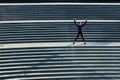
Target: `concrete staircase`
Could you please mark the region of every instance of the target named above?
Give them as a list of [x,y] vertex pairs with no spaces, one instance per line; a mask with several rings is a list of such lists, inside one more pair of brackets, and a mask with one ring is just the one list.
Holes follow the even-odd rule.
[[[57,46],[59,45],[48,47],[34,47],[12,48],[12,46],[9,46],[9,48],[4,48],[0,46],[0,80],[119,80],[120,78],[120,45],[106,46],[108,45],[99,45],[96,44],[92,45],[79,45],[75,46],[71,45],[65,46]],[[84,27],[83,28],[84,37],[88,44],[90,42],[100,43],[105,42],[109,43],[120,42],[120,23],[118,22],[104,22],[104,20],[119,20],[120,18],[120,5],[56,5],[52,6],[42,5],[29,5],[19,6],[21,5],[15,6],[9,6],[5,5],[7,6],[0,6],[0,20],[2,21],[29,20],[72,20],[74,17],[78,17],[78,19],[83,19],[86,17],[91,20],[103,20],[103,22],[88,22],[86,26]],[[53,22],[37,23],[33,22],[35,23],[1,23],[0,26],[0,45],[8,46],[6,45],[9,44],[24,44],[28,43],[28,45],[31,43],[40,43],[38,44],[46,43],[50,43],[54,42],[55,43],[68,42],[72,43],[75,37],[77,32],[77,28],[74,24],[73,22]],[[79,41],[81,41],[80,38]]]

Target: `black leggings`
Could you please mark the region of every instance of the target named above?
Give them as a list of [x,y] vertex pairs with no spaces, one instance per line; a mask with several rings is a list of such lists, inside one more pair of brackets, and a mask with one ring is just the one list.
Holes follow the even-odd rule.
[[83,35],[83,33],[82,32],[78,32],[76,37],[75,40],[76,42],[79,37],[79,34],[81,34],[81,37],[84,42],[85,42]]

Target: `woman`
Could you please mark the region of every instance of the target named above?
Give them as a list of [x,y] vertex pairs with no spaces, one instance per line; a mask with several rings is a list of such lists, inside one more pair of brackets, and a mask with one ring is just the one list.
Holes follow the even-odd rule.
[[85,44],[86,44],[85,40],[83,36],[82,30],[82,26],[83,28],[85,24],[86,26],[87,20],[87,18],[86,18],[84,23],[80,22],[78,23],[76,22],[76,18],[74,18],[74,22],[75,24],[78,28],[78,32],[76,37],[73,43],[74,45],[75,43],[79,37],[79,33],[80,34],[82,39],[84,43]]

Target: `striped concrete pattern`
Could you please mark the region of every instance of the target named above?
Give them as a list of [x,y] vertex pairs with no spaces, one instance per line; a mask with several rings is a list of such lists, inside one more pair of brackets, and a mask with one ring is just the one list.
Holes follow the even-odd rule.
[[94,20],[102,20],[106,19],[111,20],[119,20],[120,16],[120,5],[111,5],[113,6],[109,5],[21,5],[23,6],[19,5],[15,5],[13,6],[7,5],[3,5],[5,6],[0,6],[1,10],[0,8],[0,19],[1,21],[12,20],[57,20],[55,19],[62,20],[70,20],[74,18],[74,17],[78,17],[78,18],[82,19],[86,17],[88,17],[91,21],[91,19]]
[[36,79],[43,80],[45,79],[50,80],[64,80],[68,79],[79,80],[97,80],[101,79],[108,80],[113,80],[120,79],[120,47],[118,46],[75,46],[66,46],[62,47],[36,47],[18,48],[14,48],[0,49],[1,54],[0,55],[0,68],[1,74],[0,79],[8,79],[27,80],[32,80]]
[[[69,23],[59,22],[55,22],[50,23],[51,22],[47,23],[22,23],[4,24],[0,24],[0,42],[1,44],[6,43],[20,43],[41,42],[69,42],[73,41],[77,33],[77,27],[73,24],[75,23],[67,22]],[[119,42],[120,40],[120,24],[118,22],[114,23],[109,23],[111,22],[105,23],[91,23],[89,21],[85,27],[83,27],[84,38],[85,36],[86,41],[91,42]],[[81,39],[78,40],[81,41]]]
[[[36,3],[30,4],[32,3],[20,4],[15,3],[13,4],[0,4],[0,80],[120,80],[120,45],[109,45],[109,43],[114,44],[119,43],[120,41],[120,3],[113,3],[115,4],[108,3],[102,4],[104,3],[100,3],[95,4],[91,3],[67,3],[55,3],[57,4],[50,3],[48,6],[48,3]],[[80,20],[84,20],[85,17],[88,17],[88,21],[87,25],[83,29],[84,37],[87,42],[87,45],[65,45],[68,43],[72,44],[77,32],[77,28],[71,20],[75,17]],[[103,42],[104,46],[102,45],[97,45]],[[81,40],[79,38],[79,43]],[[50,46],[49,44],[54,44]]]
[[[70,4],[64,3],[56,3],[56,5],[53,3],[49,4],[45,3],[42,4],[38,3],[29,4],[25,3],[27,4],[0,4],[0,9],[1,7],[0,14],[0,18],[1,22],[0,27],[0,42],[1,44],[6,43],[24,43],[29,42],[27,43],[36,42],[69,42],[73,41],[76,35],[77,29],[72,20],[75,16],[76,17],[83,20],[86,17],[88,17],[88,24],[83,29],[84,34],[86,41],[93,42],[119,42],[120,40],[120,31],[119,33],[120,27],[119,20],[120,16],[120,12],[119,7],[120,9],[120,5],[119,3],[109,4],[105,4],[99,3],[101,4],[96,3],[96,5],[91,3],[91,4],[85,3],[87,4],[79,3],[68,3]],[[33,22],[29,22],[29,20],[46,20],[46,21],[45,23],[41,22],[37,23],[35,21]],[[61,22],[53,22],[57,19],[58,20],[70,20],[72,21]],[[105,22],[108,20],[118,20],[115,22],[116,21],[110,22]],[[52,22],[47,22],[47,20],[55,20]],[[102,22],[95,22],[98,20],[102,20]],[[89,22],[89,20],[93,20],[93,22]],[[27,19],[28,21],[24,23],[24,22],[21,21],[26,21]],[[9,23],[10,21],[12,22],[13,20],[13,23]],[[17,21],[19,22],[14,22]]]

